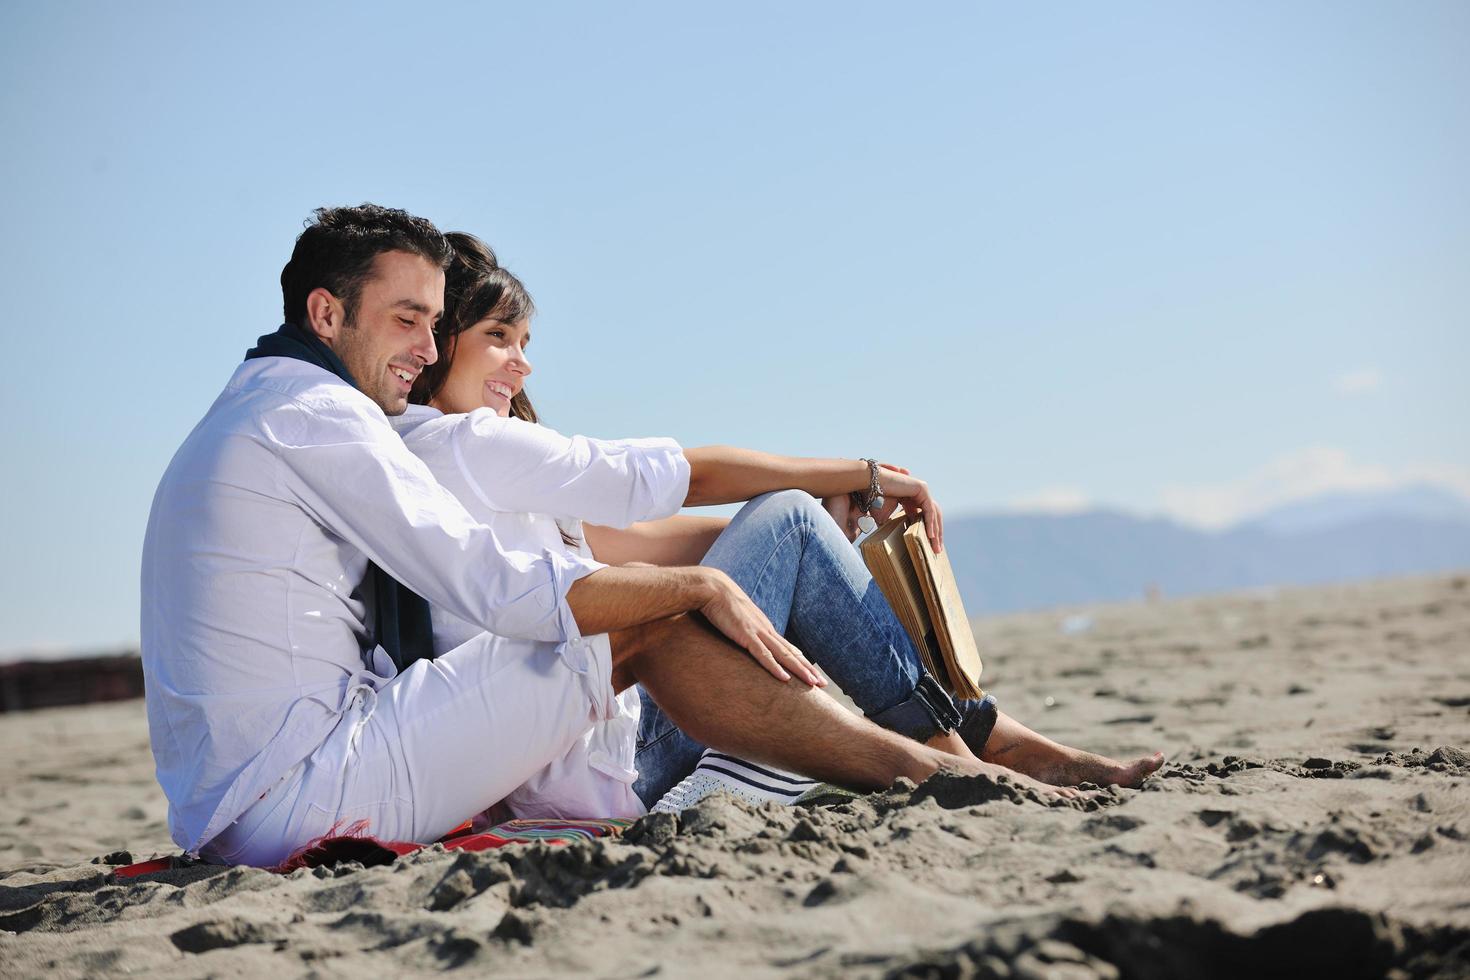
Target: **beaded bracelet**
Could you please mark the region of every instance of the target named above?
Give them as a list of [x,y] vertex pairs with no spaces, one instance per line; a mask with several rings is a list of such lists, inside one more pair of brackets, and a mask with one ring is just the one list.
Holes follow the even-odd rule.
[[854,506],[864,514],[858,521],[858,528],[863,534],[870,533],[876,529],[877,523],[871,513],[884,507],[885,501],[878,478],[878,463],[872,458],[862,458],[868,464],[870,480],[869,488],[866,494],[859,491],[852,492],[850,496]]

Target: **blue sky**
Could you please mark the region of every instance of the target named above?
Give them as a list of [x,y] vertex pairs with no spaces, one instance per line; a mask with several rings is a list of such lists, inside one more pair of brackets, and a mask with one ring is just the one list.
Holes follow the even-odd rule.
[[172,452],[257,336],[279,321],[278,272],[312,207],[372,199],[487,238],[538,299],[531,391],[550,425],[600,436],[660,434],[803,454],[884,457],[927,477],[952,514],[1001,507],[1119,506],[1212,525],[1313,490],[1427,480],[1470,490],[1470,180],[1470,7],[1462,3],[1015,5],[742,4],[718,10],[675,4],[422,5],[10,3],[0,7],[1,260],[14,381],[5,388],[3,650],[105,646],[136,641],[137,563],[151,493]]

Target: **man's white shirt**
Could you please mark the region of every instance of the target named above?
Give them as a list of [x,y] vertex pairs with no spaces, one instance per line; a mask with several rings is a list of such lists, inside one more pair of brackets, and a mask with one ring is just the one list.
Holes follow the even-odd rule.
[[584,554],[559,547],[520,551],[471,514],[404,445],[377,404],[324,369],[293,359],[267,357],[244,362],[174,457],[155,494],[143,552],[141,630],[150,732],[159,780],[170,802],[169,825],[175,841],[193,854],[334,733],[357,689],[380,689],[395,673],[382,649],[370,647],[369,608],[358,591],[370,559],[437,608],[500,636],[555,644],[598,697],[607,698],[606,654],[589,676],[589,650],[564,599],[573,582],[604,566]]

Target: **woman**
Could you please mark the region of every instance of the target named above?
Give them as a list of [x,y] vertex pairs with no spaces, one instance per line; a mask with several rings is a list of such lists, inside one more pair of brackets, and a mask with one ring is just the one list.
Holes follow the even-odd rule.
[[[712,565],[728,573],[792,641],[880,725],[960,755],[998,762],[1054,784],[1137,783],[1163,760],[1153,756],[1128,766],[1052,743],[995,710],[993,700],[954,703],[924,671],[905,633],[850,544],[854,492],[869,500],[876,481],[885,500],[872,516],[884,520],[898,504],[922,516],[934,548],[942,549],[942,516],[925,483],[901,469],[852,460],[792,458],[718,446],[682,450],[670,440],[603,441],[562,437],[540,426],[523,384],[532,369],[525,353],[534,305],[521,283],[499,265],[487,245],[466,233],[448,235],[457,254],[446,275],[446,307],[437,329],[440,358],[417,378],[408,412],[395,423],[408,445],[477,518],[504,532],[512,548],[575,550],[609,564]],[[652,701],[632,688],[558,761],[510,795],[507,802],[517,815],[629,815],[651,806],[696,765],[704,748],[679,732]],[[469,639],[475,627],[434,611],[435,651],[449,649]],[[673,516],[680,506],[750,501],[733,520]]]

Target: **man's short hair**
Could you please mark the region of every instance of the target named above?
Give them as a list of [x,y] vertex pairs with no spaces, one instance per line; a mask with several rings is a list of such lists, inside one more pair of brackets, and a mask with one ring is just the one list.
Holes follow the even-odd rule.
[[417,255],[442,269],[447,267],[453,254],[446,237],[429,221],[400,210],[367,203],[353,207],[319,208],[296,241],[291,258],[281,272],[284,321],[307,327],[306,298],[316,288],[325,288],[343,302],[346,319],[351,322],[355,317],[363,285],[369,277],[376,255],[391,251],[402,251]]

